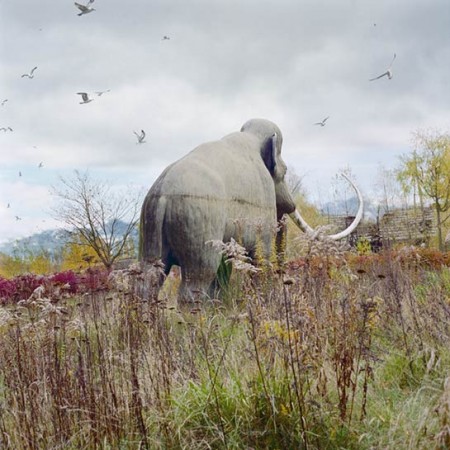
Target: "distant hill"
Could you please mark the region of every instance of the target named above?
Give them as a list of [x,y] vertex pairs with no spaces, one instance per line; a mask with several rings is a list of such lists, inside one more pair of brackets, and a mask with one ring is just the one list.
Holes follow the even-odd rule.
[[58,229],[51,229],[42,232],[36,233],[24,238],[9,241],[0,245],[0,252],[9,255],[21,254],[27,251],[33,252],[38,252],[43,250],[48,251],[51,255],[55,254],[67,243],[68,235],[66,231]]
[[[28,237],[0,244],[0,252],[10,255],[16,254],[20,255],[28,251],[37,252],[44,250],[51,255],[56,255],[69,240],[69,235],[65,230],[57,229],[52,229],[37,233]],[[353,197],[345,201],[333,202],[326,202],[320,210],[321,214],[334,216],[339,215],[356,214],[358,206],[358,201],[357,197]],[[365,198],[365,219],[375,221],[378,213],[378,206]],[[126,228],[126,222],[119,222],[118,227],[118,235],[123,235]],[[136,228],[131,235],[138,249],[138,231]]]
[[[336,216],[349,215],[356,215],[359,204],[358,198],[356,196],[348,199],[335,202],[328,202],[318,209],[324,215]],[[376,221],[377,215],[383,215],[384,211],[382,207],[368,199],[364,199],[364,219],[371,221]]]
[[[69,241],[69,234],[66,230],[58,229],[51,229],[45,231],[33,234],[30,236],[0,244],[0,252],[11,256],[16,255],[21,256],[29,252],[36,253],[43,251],[47,252],[52,256],[58,254],[61,250]],[[120,236],[124,234],[127,224],[120,221],[117,226],[117,235]],[[131,235],[137,247],[138,239],[138,232],[136,228]]]

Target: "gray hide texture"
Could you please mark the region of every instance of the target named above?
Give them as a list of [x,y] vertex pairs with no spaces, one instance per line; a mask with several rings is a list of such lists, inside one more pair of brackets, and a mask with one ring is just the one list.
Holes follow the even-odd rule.
[[254,249],[257,236],[262,242],[267,257],[270,253],[278,219],[284,214],[294,212],[295,206],[284,181],[286,166],[281,157],[282,135],[278,127],[272,122],[262,119],[252,119],[242,126],[241,131],[232,133],[219,140],[202,144],[185,156],[165,169],[151,188],[144,201],[141,214],[140,259],[145,262],[153,262],[161,258],[167,274],[173,264],[180,266],[182,279],[179,295],[181,302],[190,302],[199,296],[214,295],[212,288],[221,259],[216,248],[205,242],[213,240],[229,241],[231,237],[241,242],[251,255]]

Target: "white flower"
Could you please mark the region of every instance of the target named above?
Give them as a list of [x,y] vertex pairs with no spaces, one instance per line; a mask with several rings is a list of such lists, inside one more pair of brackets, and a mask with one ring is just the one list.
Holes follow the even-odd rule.
[[237,270],[249,272],[257,272],[261,270],[250,263],[251,258],[247,256],[247,252],[245,248],[239,244],[232,238],[231,238],[229,242],[225,243],[219,240],[215,240],[207,241],[206,244],[210,244],[224,256],[226,262],[231,262],[234,268]]

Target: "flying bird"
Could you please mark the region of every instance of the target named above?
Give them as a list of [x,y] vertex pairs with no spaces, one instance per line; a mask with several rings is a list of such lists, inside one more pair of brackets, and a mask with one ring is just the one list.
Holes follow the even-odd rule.
[[0,130],[5,132],[9,131],[12,132],[13,130],[12,128],[8,126],[9,127],[1,127]]
[[15,217],[16,221],[22,220],[22,218],[16,215]]
[[136,133],[138,132],[133,131],[133,132],[136,136],[138,140],[137,144],[141,144],[147,142],[143,139],[145,139],[146,134],[144,130],[141,130],[141,134]]
[[89,0],[87,4],[85,5],[80,4],[76,2],[74,2],[75,6],[82,12],[78,13],[78,16],[83,16],[81,15],[87,14],[96,10],[90,6],[94,1],[95,0]]
[[3,101],[2,99],[1,106],[5,106],[4,105],[8,100],[9,99],[4,99]]
[[7,206],[7,208],[10,208],[10,203],[8,203]]
[[25,74],[27,73],[21,75],[21,78],[26,77],[28,77],[30,79],[34,78],[34,72],[37,68],[37,66],[35,67],[31,70],[29,74]]
[[38,166],[38,168],[42,168],[44,166],[42,162],[40,162]]
[[387,71],[380,75],[376,77],[369,80],[369,81],[373,81],[381,78],[385,76],[387,76],[389,80],[392,79],[393,75],[393,74],[391,69],[396,56],[395,52],[391,63]]
[[83,100],[80,104],[84,104],[93,101],[93,99],[90,99],[87,93],[83,92],[80,92],[76,94],[79,95],[81,95]]
[[326,124],[326,122],[329,118],[329,116],[328,116],[325,118],[320,122],[315,123],[314,125],[321,125],[319,126],[324,127]]
[[164,35],[162,39],[163,40],[170,40],[170,37],[166,35]]
[[110,92],[110,89],[102,91],[97,91],[95,92],[98,96],[102,96],[105,92],[106,93]]
[[20,178],[22,175],[21,171],[18,171],[20,172],[18,173]]

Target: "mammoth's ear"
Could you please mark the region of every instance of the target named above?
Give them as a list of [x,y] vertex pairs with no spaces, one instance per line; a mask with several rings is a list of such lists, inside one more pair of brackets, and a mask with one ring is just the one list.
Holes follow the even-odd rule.
[[264,163],[272,176],[274,174],[276,165],[277,149],[277,135],[278,134],[274,133],[271,138],[267,139],[261,153]]

